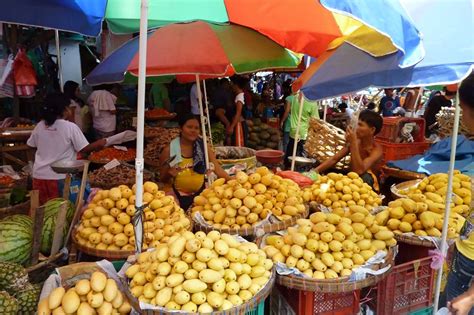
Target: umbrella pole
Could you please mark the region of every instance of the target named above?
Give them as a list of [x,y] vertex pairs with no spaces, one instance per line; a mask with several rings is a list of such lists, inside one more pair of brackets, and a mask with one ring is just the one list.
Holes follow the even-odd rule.
[[[205,162],[206,166],[206,170],[209,170],[209,159],[207,142],[206,129],[206,125],[204,119],[203,107],[202,96],[200,86],[199,76],[200,75],[196,74],[196,82],[198,95],[198,99],[200,112],[200,116],[202,133],[204,145]],[[210,176],[208,176],[208,185],[212,184],[212,182]]]
[[326,121],[327,117],[327,102],[322,101],[323,105],[323,120]]
[[64,85],[62,71],[62,64],[61,60],[60,43],[59,32],[56,28],[55,33],[55,40],[57,55],[57,61],[58,71],[60,90],[62,92],[64,92]]
[[416,112],[418,107],[418,102],[419,102],[422,95],[423,95],[424,89],[423,87],[420,87],[418,91],[418,93],[415,101],[414,108],[411,114],[411,117],[415,117]]
[[137,137],[136,141],[137,145],[135,165],[136,171],[136,178],[135,205],[136,209],[133,217],[133,221],[135,236],[135,249],[136,253],[140,253],[142,248],[143,238],[143,221],[142,217],[143,213],[143,173],[144,161],[143,157],[144,145],[144,121],[145,96],[147,53],[147,39],[148,17],[148,0],[141,0],[140,30],[139,37],[139,66],[137,112]]
[[[448,184],[446,196],[444,218],[441,239],[441,252],[444,258],[447,252],[447,239],[448,221],[450,212],[450,208],[453,184],[454,169],[456,157],[456,152],[458,133],[460,118],[459,92],[456,96],[455,109],[455,114],[453,130],[451,141],[451,145],[450,160],[448,178]],[[434,305],[433,309],[434,315],[438,308],[441,285],[442,280],[443,268],[440,268],[438,271],[435,286]]]
[[296,159],[297,145],[298,145],[299,137],[300,125],[302,116],[304,101],[304,97],[301,91],[300,91],[298,95],[300,98],[300,100],[298,118],[295,136],[294,141],[292,158],[291,165],[291,171],[294,171],[295,163]]
[[206,81],[207,80],[203,80],[204,98],[206,110],[206,118],[209,134],[209,138],[211,146],[213,146],[212,135],[211,125],[210,120],[209,110],[207,94]]

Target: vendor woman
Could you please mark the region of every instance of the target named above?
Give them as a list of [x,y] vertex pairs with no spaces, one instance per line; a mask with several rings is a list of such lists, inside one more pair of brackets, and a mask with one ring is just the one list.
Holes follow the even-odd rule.
[[[160,159],[161,170],[160,171],[161,180],[164,182],[172,181],[173,190],[180,204],[181,208],[187,210],[192,203],[194,197],[200,193],[204,188],[205,184],[205,175],[207,172],[204,153],[204,143],[200,135],[200,124],[197,117],[189,113],[181,118],[179,122],[181,130],[180,136],[171,141],[170,145],[165,147],[161,154]],[[214,164],[214,173],[220,178],[224,178],[229,179],[229,175],[224,171],[216,159],[214,152],[208,147],[209,161]]]
[[36,126],[27,142],[28,146],[36,148],[35,161],[33,165],[33,189],[38,190],[39,194],[40,204],[44,204],[48,200],[61,196],[60,187],[66,175],[57,173],[52,169],[51,165],[58,161],[69,160],[76,160],[77,153],[87,153],[105,146],[106,140],[102,139],[90,144],[86,139],[80,128],[74,123],[63,119],[68,112],[68,108],[70,104],[70,99],[61,93],[55,93],[47,96],[41,111],[42,120]]
[[317,173],[321,173],[332,168],[343,158],[349,154],[351,155],[351,171],[355,172],[368,184],[376,191],[379,191],[378,182],[374,172],[383,156],[383,151],[381,146],[375,142],[375,136],[381,131],[383,124],[383,120],[381,116],[373,111],[369,110],[364,110],[359,114],[357,127],[354,131],[350,126],[346,131],[346,146],[329,159],[325,161],[316,168]]

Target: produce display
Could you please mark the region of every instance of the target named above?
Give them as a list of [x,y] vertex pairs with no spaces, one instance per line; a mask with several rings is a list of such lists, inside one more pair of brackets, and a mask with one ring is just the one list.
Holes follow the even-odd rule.
[[162,132],[159,137],[154,138],[149,141],[144,151],[144,156],[147,162],[151,162],[155,164],[159,163],[159,159],[162,151],[170,142],[180,134],[180,128],[161,128]]
[[2,175],[4,176],[0,176],[0,186],[8,186],[13,184],[14,183],[14,179],[11,177],[7,175]]
[[[56,223],[56,219],[61,205],[65,200],[62,198],[57,198],[48,201],[45,205],[45,209],[41,237],[41,245],[40,250],[42,254],[49,255],[50,253],[53,240]],[[69,230],[70,225],[74,214],[74,207],[72,203],[67,199],[67,204],[66,221],[64,225],[63,232],[63,239],[65,239]]]
[[13,262],[23,264],[29,260],[32,249],[33,239],[33,223],[30,217],[26,215],[12,215],[0,220],[0,261],[7,262]]
[[129,314],[131,311],[131,306],[126,297],[122,294],[115,281],[102,272],[96,271],[91,274],[89,278],[79,280],[74,287],[67,289],[63,287],[57,287],[45,298],[40,301],[38,305],[38,314],[70,314],[85,315],[96,314],[100,315],[117,314]]
[[89,160],[96,163],[107,163],[115,159],[119,161],[131,161],[135,159],[136,154],[136,150],[132,148],[128,148],[126,151],[124,150],[117,149],[113,147],[108,147],[98,151],[94,152],[89,156]]
[[[132,218],[135,213],[135,186],[131,189],[124,184],[109,190],[102,190],[97,193],[84,211],[79,225],[76,230],[75,236],[77,243],[83,246],[100,250],[114,250],[133,251],[135,242]],[[144,210],[144,238],[143,249],[159,246],[160,242],[165,242],[171,237],[191,228],[191,222],[186,216],[183,209],[178,206],[172,196],[165,196],[164,192],[158,190],[158,184],[151,182],[144,182],[143,202],[147,206]]]
[[[377,214],[378,221],[386,226],[397,234],[413,232],[417,236],[429,236],[440,237],[443,224],[447,186],[448,175],[442,173],[432,175],[424,179],[417,185],[405,190],[399,192],[407,197],[390,202],[387,209]],[[463,216],[467,215],[470,208],[471,196],[471,184],[470,177],[457,172],[454,176],[453,181],[453,196],[448,226],[448,238],[456,238],[464,224],[465,220]]]
[[253,120],[247,120],[247,123],[249,131],[249,139],[247,143],[248,147],[258,150],[269,148],[272,149],[278,149],[279,144],[281,137],[279,129],[272,127],[262,122],[258,117]]
[[0,262],[0,314],[14,315],[19,314],[33,314],[36,310],[37,305],[40,292],[40,286],[29,283],[28,274],[22,266],[14,263]]
[[309,187],[304,189],[303,193],[303,197],[306,202],[314,201],[326,207],[331,208],[332,212],[343,216],[345,211],[344,208],[356,205],[361,206],[370,211],[374,208],[380,206],[382,203],[380,196],[375,193],[369,185],[363,182],[363,181],[356,172],[351,172],[345,175],[334,173],[330,173],[325,176],[322,176]]
[[296,268],[306,275],[315,279],[331,279],[350,275],[352,270],[362,265],[379,250],[386,250],[397,243],[392,232],[385,227],[378,224],[375,217],[362,206],[352,205],[343,217],[335,213],[315,212],[307,219],[299,219],[297,227],[289,227],[286,235],[271,235],[265,238],[266,245],[263,249],[267,255],[275,262],[283,263],[287,266]]
[[150,141],[156,142],[154,141],[162,142],[166,144],[170,143],[169,142],[180,134],[180,129],[178,128],[153,127],[147,127],[149,126],[145,127],[144,133],[146,138],[157,138],[159,139],[154,139]]
[[151,109],[146,111],[145,114],[145,118],[148,119],[156,119],[167,118],[175,116],[176,114],[168,112],[168,111],[162,108],[154,108],[156,109]]
[[131,294],[143,302],[171,310],[180,310],[190,312],[210,313],[219,310],[226,310],[242,304],[249,300],[267,284],[270,278],[273,265],[272,261],[254,243],[246,242],[240,243],[235,237],[228,234],[221,234],[217,231],[211,231],[206,235],[203,231],[195,233],[189,232],[184,232],[180,235],[171,237],[168,242],[158,245],[154,251],[150,251],[139,254],[135,263],[127,269],[125,274],[130,280],[130,288]]
[[282,221],[290,219],[294,216],[305,212],[301,191],[298,185],[292,181],[274,174],[265,167],[258,167],[255,173],[248,175],[243,172],[237,172],[235,178],[228,181],[222,178],[215,181],[212,186],[204,190],[200,195],[195,197],[193,206],[191,210],[193,217],[198,211],[206,221],[206,222],[216,228],[228,229],[229,228],[235,229],[248,228],[255,225],[272,214]]
[[[130,165],[121,164],[117,166],[108,170],[103,167],[97,169],[89,173],[89,180],[92,186],[93,187],[97,187],[105,189],[114,187],[118,183],[126,185],[132,186],[135,182],[136,171],[134,167]],[[144,170],[143,177],[143,181],[151,181],[153,178],[153,174]]]

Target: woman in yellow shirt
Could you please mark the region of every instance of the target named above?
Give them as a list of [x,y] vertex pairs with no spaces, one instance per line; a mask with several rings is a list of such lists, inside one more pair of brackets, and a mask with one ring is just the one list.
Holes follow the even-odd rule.
[[[186,211],[192,203],[194,196],[198,195],[205,187],[205,174],[209,172],[206,168],[204,154],[204,143],[200,135],[200,124],[198,118],[191,114],[187,114],[180,119],[179,124],[181,128],[181,132],[180,136],[172,140],[170,144],[161,153],[160,160],[161,168],[160,170],[161,182],[167,182],[171,180],[174,192],[182,208]],[[210,147],[208,145],[209,161],[214,164],[214,172],[218,177],[229,179],[229,175],[223,170]]]
[[[474,314],[474,286],[473,284],[474,276],[474,203],[472,200],[470,212],[461,231],[459,239],[456,240],[455,251],[445,290],[449,310],[451,314],[461,315]],[[460,86],[458,91],[461,107],[463,111],[463,119],[464,125],[470,128],[471,132],[474,132],[474,73],[473,73],[463,81]]]

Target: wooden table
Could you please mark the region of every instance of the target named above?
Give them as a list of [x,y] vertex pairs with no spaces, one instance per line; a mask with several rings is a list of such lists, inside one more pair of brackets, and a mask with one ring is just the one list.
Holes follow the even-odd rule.
[[6,128],[4,129],[0,129],[0,152],[2,160],[3,165],[9,165],[23,167],[28,165],[28,161],[34,161],[34,149],[26,145],[26,142],[31,135],[32,129],[27,129],[19,130],[16,128]]

